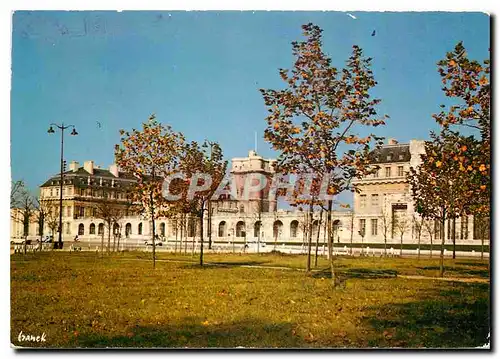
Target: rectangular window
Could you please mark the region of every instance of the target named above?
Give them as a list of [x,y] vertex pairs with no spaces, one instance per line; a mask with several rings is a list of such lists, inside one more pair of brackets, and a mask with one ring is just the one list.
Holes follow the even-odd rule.
[[377,194],[372,194],[371,197],[371,203],[372,207],[378,207],[379,205],[379,195]]
[[377,219],[371,219],[371,235],[373,236],[377,236],[378,232],[378,223]]
[[362,194],[360,196],[360,208],[365,208],[366,206],[366,195]]
[[56,188],[56,196],[59,197],[59,188]]
[[379,169],[378,169],[374,172],[373,176],[374,178],[378,178],[379,176]]
[[398,166],[398,176],[400,177],[404,176],[403,167],[404,166]]
[[360,219],[359,225],[360,231],[359,235],[360,234],[363,238],[366,232],[366,220],[364,219]]
[[387,177],[391,177],[391,167],[386,167],[385,170],[385,176]]

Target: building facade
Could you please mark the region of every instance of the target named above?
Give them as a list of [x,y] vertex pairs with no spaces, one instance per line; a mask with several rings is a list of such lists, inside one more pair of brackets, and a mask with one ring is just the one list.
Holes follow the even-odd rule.
[[[352,210],[334,211],[332,217],[335,243],[385,243],[400,243],[400,237],[403,232],[403,243],[414,243],[418,242],[414,220],[419,217],[414,213],[410,190],[406,177],[410,167],[417,167],[424,149],[424,141],[413,140],[406,144],[400,144],[392,139],[385,145],[371,153],[371,163],[378,168],[376,173],[352,182],[357,190],[354,194]],[[219,200],[210,202],[209,210],[212,216],[205,216],[204,237],[220,243],[255,241],[265,242],[269,244],[304,243],[305,213],[298,210],[288,211],[277,208],[277,201],[269,198],[275,160],[262,158],[254,151],[250,151],[248,157],[232,159],[230,172],[236,186],[237,200],[222,196]],[[72,162],[63,177],[63,241],[71,241],[77,235],[82,240],[96,241],[112,232],[112,236],[120,234],[121,240],[139,244],[151,238],[152,223],[135,212],[130,192],[136,179],[112,164],[107,170],[94,165],[94,161],[86,161],[81,167],[78,162]],[[57,237],[60,187],[60,174],[53,176],[40,186],[40,204],[50,215],[46,216],[43,232]],[[160,217],[156,222],[156,233],[170,242],[182,238],[194,241],[199,237],[199,224],[197,218],[186,218],[182,221]],[[456,244],[477,244],[473,217],[469,216],[446,224],[446,242],[451,243],[451,232],[455,230]],[[112,229],[108,229],[104,220],[98,214],[98,208],[103,202],[111,205],[121,214]],[[314,213],[313,230],[313,241],[322,244],[326,241],[325,217],[320,223],[318,213]],[[429,243],[432,238],[439,241],[439,224],[433,223],[421,231],[421,243]],[[19,236],[21,232],[19,221],[11,221],[11,236]],[[30,225],[30,235],[38,235],[38,223]],[[253,190],[244,197],[245,183],[251,183]],[[258,184],[264,177],[266,182],[263,186]]]
[[[420,216],[414,211],[414,206],[407,177],[410,167],[417,168],[421,162],[420,155],[425,152],[425,141],[413,140],[406,144],[401,144],[394,139],[389,139],[387,144],[372,152],[370,160],[371,164],[377,168],[376,173],[352,182],[357,189],[354,195],[353,201],[354,209],[354,228],[355,242],[376,243],[382,243],[386,239],[388,243],[395,244],[399,243],[403,235],[403,243],[418,243],[418,237]],[[452,243],[453,231],[455,231],[455,244],[476,244],[479,239],[475,234],[473,216],[465,216],[454,221],[448,221],[445,226],[445,243]],[[440,242],[440,223],[426,221],[422,226],[420,237],[421,243],[430,243],[431,239]]]

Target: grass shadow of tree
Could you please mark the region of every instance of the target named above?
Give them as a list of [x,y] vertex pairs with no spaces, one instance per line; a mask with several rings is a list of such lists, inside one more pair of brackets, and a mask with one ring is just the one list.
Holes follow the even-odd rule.
[[[444,272],[449,274],[453,273],[459,276],[471,276],[485,278],[489,278],[489,271],[485,269],[473,269],[462,267],[454,267],[444,266]],[[440,267],[438,266],[425,266],[423,267],[416,267],[417,269],[427,271],[439,271]]]
[[189,348],[232,348],[236,347],[257,348],[280,347],[284,348],[303,347],[307,344],[303,338],[292,334],[293,330],[293,323],[266,323],[258,320],[250,319],[233,323],[212,323],[201,318],[184,318],[183,323],[148,326],[136,326],[128,329],[128,333],[124,335],[108,335],[93,333],[83,334],[73,340],[72,346],[83,348]]
[[243,266],[259,266],[269,262],[270,261],[237,261],[233,262],[205,262],[203,266],[203,267],[200,266],[199,263],[195,263],[191,262],[181,266],[184,268],[230,268],[234,267]]
[[[392,303],[370,308],[373,312],[373,316],[364,318],[364,325],[370,325],[378,333],[376,338],[369,338],[369,344],[385,347],[398,347],[413,348],[417,347],[436,348],[468,348],[480,346],[489,343],[489,298],[486,284],[463,284],[453,283],[454,289],[436,290],[441,300],[431,299],[423,293],[420,300],[404,303]],[[480,297],[473,293],[483,293]]]
[[[336,271],[336,275],[340,277],[342,281],[353,278],[364,279],[396,278],[398,273],[396,270],[388,269],[378,269],[356,268],[349,268],[347,269],[341,269]],[[331,278],[331,274],[330,269],[326,269],[319,271],[312,274],[312,278]]]

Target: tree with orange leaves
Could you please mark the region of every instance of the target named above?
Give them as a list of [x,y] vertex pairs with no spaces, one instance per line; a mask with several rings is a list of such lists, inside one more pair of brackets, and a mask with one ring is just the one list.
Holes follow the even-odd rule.
[[469,200],[475,191],[471,183],[474,162],[469,162],[469,158],[476,157],[473,153],[477,142],[471,137],[464,137],[448,130],[444,130],[439,134],[430,133],[432,140],[425,143],[425,153],[420,155],[421,163],[417,168],[411,167],[408,177],[415,210],[423,218],[436,220],[441,223],[441,248],[440,277],[444,272],[444,242],[445,238],[444,231],[446,219],[454,219],[470,212],[471,206]]
[[142,130],[133,129],[131,132],[120,129],[121,140],[115,147],[115,159],[118,166],[124,171],[133,175],[137,180],[133,188],[134,202],[139,202],[139,210],[143,216],[150,219],[152,224],[153,262],[153,268],[155,267],[156,253],[156,242],[155,223],[156,219],[166,214],[168,203],[162,193],[163,179],[177,170],[180,152],[184,143],[184,138],[182,134],[174,132],[170,126],[165,126],[156,120],[154,113],[142,126]]
[[445,132],[453,127],[475,131],[479,133],[479,138],[471,138],[472,147],[462,153],[457,160],[462,163],[461,168],[470,175],[470,188],[468,200],[471,214],[484,218],[489,217],[490,209],[490,191],[491,173],[490,169],[491,157],[491,124],[490,101],[491,94],[490,87],[490,60],[484,60],[482,64],[475,60],[470,60],[467,56],[466,50],[460,41],[452,51],[447,53],[445,59],[438,61],[438,71],[442,80],[444,94],[453,100],[453,104],[446,109],[443,104],[441,112],[433,116],[442,127]]
[[[265,138],[279,154],[276,168],[278,172],[287,174],[314,173],[321,177],[328,175],[327,187],[329,194],[335,195],[345,190],[352,190],[351,181],[355,178],[360,178],[372,172],[368,158],[371,143],[382,144],[383,139],[371,133],[365,134],[367,128],[385,124],[386,116],[379,117],[375,108],[381,100],[372,98],[369,92],[376,84],[371,68],[371,58],[364,57],[362,49],[355,45],[345,66],[341,71],[331,65],[331,60],[322,50],[322,30],[316,25],[310,23],[302,26],[305,41],[292,43],[292,51],[296,60],[292,70],[279,69],[279,74],[287,86],[282,90],[260,89],[268,110]],[[332,200],[327,200],[327,220],[329,252],[332,246],[331,220]],[[332,283],[337,284],[332,255],[331,258]]]
[[182,208],[182,212],[192,214],[199,220],[200,232],[200,255],[199,262],[201,266],[203,265],[204,225],[204,214],[208,209],[208,204],[224,178],[227,165],[227,161],[223,159],[223,153],[219,144],[215,142],[204,141],[201,145],[194,141],[184,144],[180,157],[179,168],[185,176],[183,183],[179,187],[181,198],[172,206]]

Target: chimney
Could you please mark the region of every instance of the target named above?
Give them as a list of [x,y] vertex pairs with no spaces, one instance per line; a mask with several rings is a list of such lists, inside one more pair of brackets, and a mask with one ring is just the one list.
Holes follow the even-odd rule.
[[118,177],[119,175],[118,166],[116,164],[112,164],[111,166],[110,164],[109,170],[112,175],[113,173],[113,176]]
[[69,166],[69,170],[73,172],[77,172],[77,171],[79,167],[79,163],[75,161],[71,161]]
[[393,138],[389,138],[388,141],[388,145],[394,145],[398,144],[398,141],[397,140]]
[[94,164],[94,162],[92,161],[85,161],[84,163],[84,167],[85,171],[86,171],[90,174],[93,174]]

